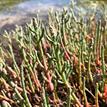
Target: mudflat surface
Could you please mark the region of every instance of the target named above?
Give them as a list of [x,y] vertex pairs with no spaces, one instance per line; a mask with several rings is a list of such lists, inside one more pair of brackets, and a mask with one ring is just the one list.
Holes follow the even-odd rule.
[[[0,4],[1,2],[0,7],[1,7],[0,14],[0,34],[3,34],[5,30],[9,32],[10,31],[15,29],[16,27],[16,25],[22,26],[25,25],[25,24],[30,22],[33,17],[37,17],[36,16],[38,13],[41,19],[42,18],[44,21],[47,17],[48,11],[51,9],[56,10],[60,10],[63,6],[67,5],[68,7],[68,1],[70,0],[64,0],[62,3],[61,0],[53,0],[55,1],[47,0],[23,0],[22,2],[18,2],[19,1],[17,0],[17,2],[10,2],[9,0],[6,0],[6,2],[2,2],[1,0]],[[6,8],[3,8],[4,7]]]
[[28,13],[24,15],[20,15],[20,14],[13,15],[2,17],[0,17],[0,34],[3,34],[5,32],[3,31],[8,31],[8,32],[15,29],[17,24],[19,26],[23,26],[27,23],[31,23],[30,22],[32,18],[37,16],[38,13],[39,15],[39,17],[43,20],[47,20],[48,15],[48,11],[50,10],[41,10],[39,11],[40,12],[36,11],[33,13]]
[[34,12],[36,13],[27,13],[26,15],[22,15],[18,14],[20,15],[16,14],[18,15],[13,15],[7,16],[0,18],[0,34],[3,34],[5,32],[3,31],[8,31],[8,32],[15,29],[16,27],[16,25],[21,26],[25,25],[26,23],[30,23],[30,22],[32,18],[37,16],[38,13],[39,15],[39,17],[43,20],[47,20],[48,16],[48,10],[43,10],[45,11],[41,10],[40,12],[36,11]]

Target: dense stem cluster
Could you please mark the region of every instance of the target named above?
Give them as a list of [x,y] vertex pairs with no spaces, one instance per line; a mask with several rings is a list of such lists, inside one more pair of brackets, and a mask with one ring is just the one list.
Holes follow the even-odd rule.
[[72,8],[68,8],[70,9],[65,9],[61,12],[49,13],[47,24],[43,23],[39,18],[33,18],[30,24],[26,25],[25,29],[19,27],[14,31],[10,33],[6,33],[2,38],[5,40],[1,41],[0,50],[0,107],[38,107],[36,106],[43,107],[82,107],[84,106],[89,107],[93,106],[98,107],[102,106],[103,107],[107,105],[107,45],[107,36],[106,32],[107,28],[106,25],[102,27],[102,21],[95,22],[91,18],[87,19],[87,23],[81,18],[77,18],[73,12]]

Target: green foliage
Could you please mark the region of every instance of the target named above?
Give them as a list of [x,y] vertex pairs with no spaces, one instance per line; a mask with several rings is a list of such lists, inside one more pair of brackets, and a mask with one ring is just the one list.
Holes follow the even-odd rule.
[[107,30],[106,26],[102,25],[102,21],[97,22],[89,17],[86,24],[81,17],[79,21],[73,12],[72,8],[69,9],[65,9],[61,12],[49,13],[48,21],[46,25],[38,17],[32,19],[31,24],[26,25],[26,28],[19,27],[14,31],[10,33],[6,33],[3,37],[7,43],[1,42],[0,55],[0,102],[1,106],[6,107],[35,107],[33,106],[45,107],[56,106],[54,107],[63,106],[70,107],[72,106],[77,107],[81,107],[84,105],[87,107],[90,105],[102,106],[107,103],[107,90],[106,92],[107,81],[106,76],[107,78],[107,51],[106,53],[107,45],[107,37],[106,30]]

